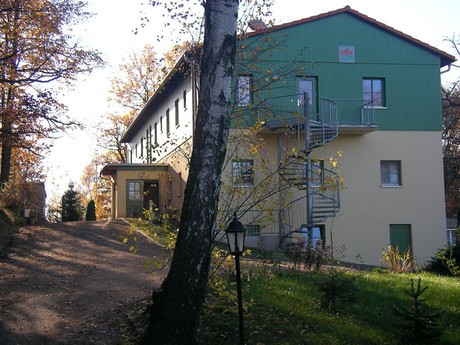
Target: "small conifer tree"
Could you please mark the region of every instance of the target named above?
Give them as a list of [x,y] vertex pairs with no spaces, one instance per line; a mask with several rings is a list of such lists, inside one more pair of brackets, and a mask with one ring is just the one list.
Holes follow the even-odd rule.
[[442,312],[431,313],[427,312],[423,303],[425,301],[420,297],[429,287],[421,287],[421,279],[419,276],[417,283],[414,283],[414,279],[411,279],[411,290],[406,293],[412,298],[412,304],[409,308],[397,307],[394,308],[395,314],[399,317],[400,321],[397,325],[400,331],[398,335],[405,344],[436,344],[442,333],[437,321],[437,319]]
[[85,220],[88,221],[95,221],[96,219],[96,211],[95,204],[94,200],[90,200],[87,206]]
[[62,197],[61,202],[61,218],[62,222],[73,221],[77,221],[81,219],[82,213],[82,207],[80,199],[79,193],[71,188],[66,191]]

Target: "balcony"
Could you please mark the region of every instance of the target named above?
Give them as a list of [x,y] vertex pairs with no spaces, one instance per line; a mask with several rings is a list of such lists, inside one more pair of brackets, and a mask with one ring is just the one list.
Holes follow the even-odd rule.
[[353,100],[335,100],[338,116],[338,126],[339,134],[346,134],[363,135],[380,129],[376,122],[375,115],[375,110],[377,108],[373,105],[373,101]]
[[277,118],[264,121],[264,126],[260,132],[269,133],[277,132],[286,128],[305,127],[305,113],[309,113],[309,121],[311,129],[320,126],[329,130],[334,128],[338,129],[339,134],[347,134],[362,135],[379,129],[375,119],[375,107],[372,101],[354,100],[332,100],[324,98],[320,98],[317,106],[311,105],[307,107],[301,102],[291,97],[290,102],[286,102],[284,99],[280,101],[287,107],[276,107],[284,111],[277,110]]

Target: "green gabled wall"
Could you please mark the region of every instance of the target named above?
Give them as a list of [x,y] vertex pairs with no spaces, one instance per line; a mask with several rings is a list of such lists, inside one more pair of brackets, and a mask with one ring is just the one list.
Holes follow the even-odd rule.
[[[293,109],[289,97],[283,97],[297,92],[296,76],[313,76],[318,78],[318,96],[334,100],[362,100],[362,79],[366,77],[385,78],[386,88],[386,109],[376,109],[376,120],[381,130],[410,130],[425,131],[441,129],[440,68],[440,56],[415,43],[367,22],[349,13],[341,13],[336,15],[274,31],[269,33],[252,36],[241,42],[245,49],[238,49],[241,63],[238,73],[252,74],[256,84],[260,84],[264,91],[256,92],[254,99],[255,103],[264,98],[275,105],[268,106],[273,112]],[[353,46],[355,50],[355,63],[338,63],[338,46]],[[241,52],[245,52],[245,58],[242,58]]]

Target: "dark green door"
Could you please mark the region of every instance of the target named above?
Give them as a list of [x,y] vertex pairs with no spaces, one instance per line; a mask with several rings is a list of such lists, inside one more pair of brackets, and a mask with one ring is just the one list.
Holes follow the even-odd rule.
[[393,248],[399,248],[399,252],[402,253],[408,250],[408,249],[412,250],[412,245],[411,226],[408,224],[391,224],[390,227],[390,243]]
[[142,180],[127,180],[126,191],[126,215],[129,219],[129,217],[142,217],[143,213],[143,188],[144,188]]

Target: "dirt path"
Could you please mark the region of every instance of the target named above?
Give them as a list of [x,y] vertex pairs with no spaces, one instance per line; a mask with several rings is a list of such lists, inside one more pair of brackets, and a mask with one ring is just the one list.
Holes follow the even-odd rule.
[[156,255],[161,255],[162,250],[142,236],[137,236],[138,251],[135,255],[128,251],[128,244],[121,244],[120,237],[131,229],[124,221],[101,221],[97,222],[76,222],[21,228],[14,237],[5,257],[0,258],[0,345],[89,344],[121,344],[130,332],[130,313],[138,302],[150,295],[153,287],[158,287],[165,272],[159,272],[152,275],[145,266],[145,261]]

